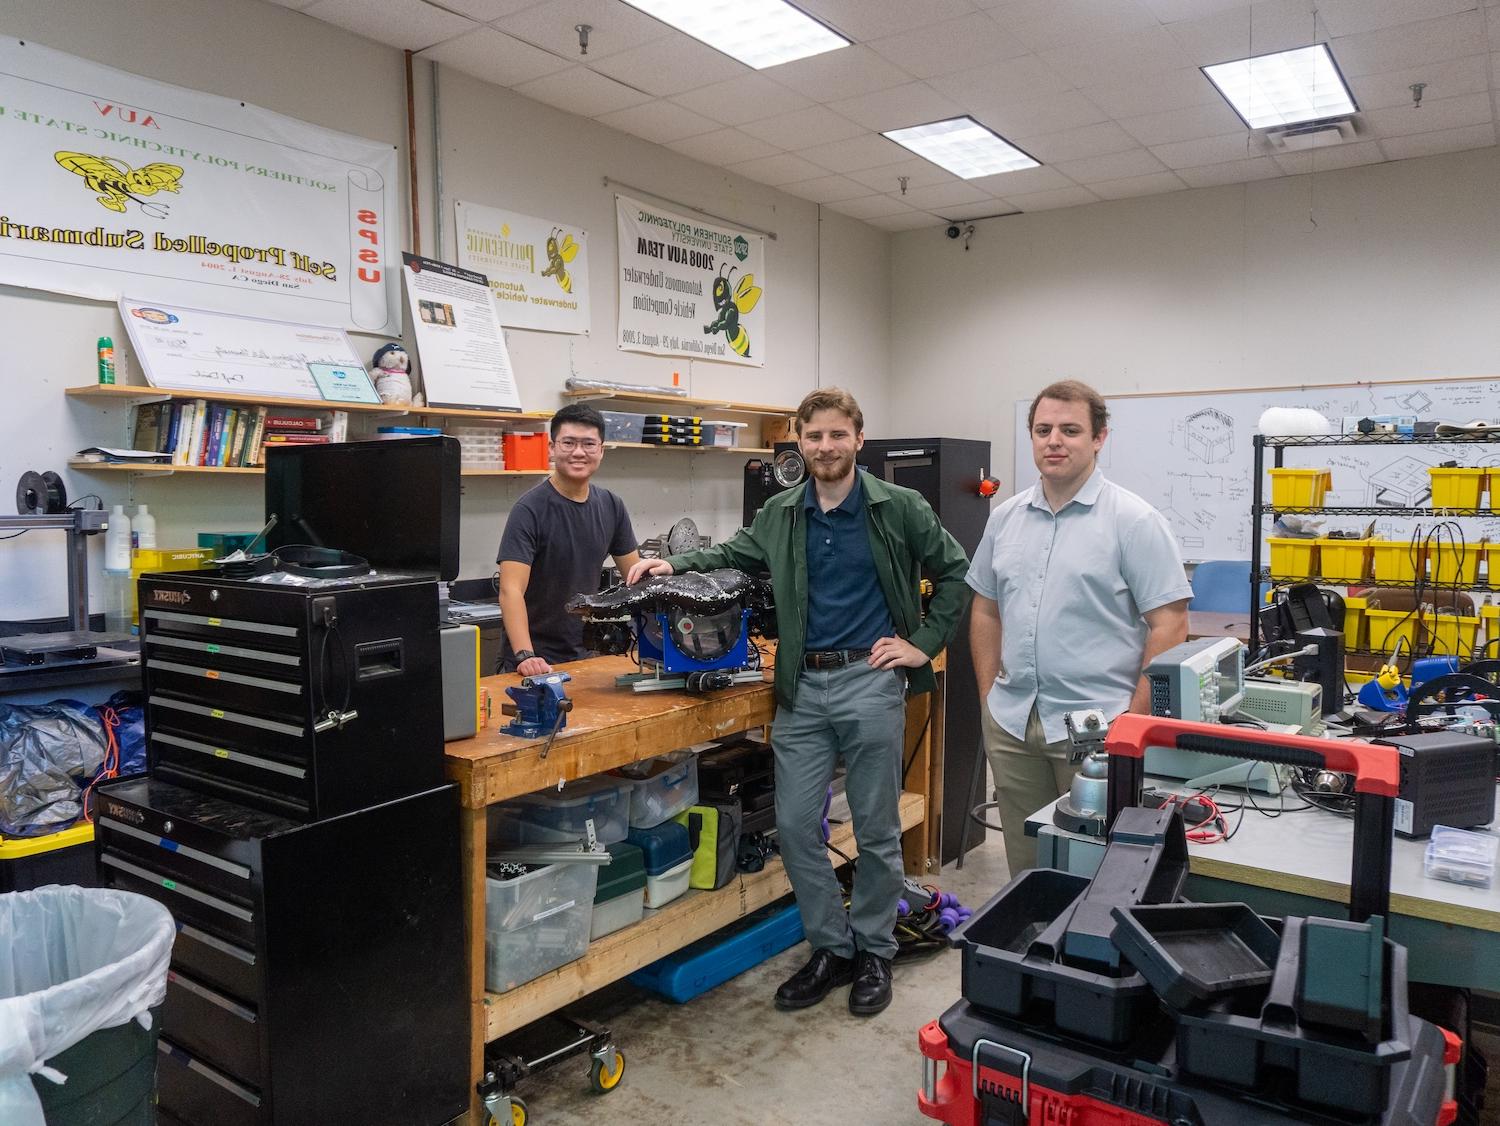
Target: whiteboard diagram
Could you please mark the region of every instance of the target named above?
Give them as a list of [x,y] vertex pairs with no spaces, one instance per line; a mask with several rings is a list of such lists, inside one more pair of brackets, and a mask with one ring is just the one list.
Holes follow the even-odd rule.
[[[1500,378],[1419,384],[1368,384],[1212,393],[1146,395],[1109,398],[1110,428],[1099,462],[1108,478],[1156,505],[1171,525],[1186,561],[1249,558],[1254,434],[1261,414],[1269,407],[1308,407],[1320,411],[1339,432],[1344,416],[1407,415],[1425,420],[1463,423],[1500,417]],[[1428,529],[1438,518],[1410,518],[1403,510],[1431,504],[1429,468],[1453,461],[1462,466],[1500,466],[1500,444],[1457,443],[1412,445],[1393,442],[1363,446],[1291,448],[1283,452],[1286,467],[1330,467],[1333,479],[1326,505],[1391,509],[1390,516],[1320,516],[1322,530],[1363,531],[1372,524],[1378,537],[1407,539],[1418,524]],[[1025,424],[1030,400],[1017,401],[1014,481],[1019,492],[1038,481]],[[1464,541],[1500,540],[1500,514],[1468,519],[1460,522]],[[1269,477],[1264,483],[1264,504],[1271,501]],[[1260,534],[1271,531],[1267,518]],[[1275,464],[1268,449],[1266,466]]]

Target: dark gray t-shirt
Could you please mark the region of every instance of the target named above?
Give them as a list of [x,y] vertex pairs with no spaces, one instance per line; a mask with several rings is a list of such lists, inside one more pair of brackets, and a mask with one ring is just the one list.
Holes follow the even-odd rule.
[[[582,620],[563,609],[572,595],[597,591],[605,556],[626,555],[638,547],[624,503],[610,491],[591,484],[587,500],[580,502],[565,498],[547,479],[521,496],[512,510],[504,528],[496,563],[517,562],[532,567],[525,596],[532,648],[550,663],[572,661],[588,655],[582,643]],[[501,662],[509,667],[514,658],[508,636],[502,644]]]

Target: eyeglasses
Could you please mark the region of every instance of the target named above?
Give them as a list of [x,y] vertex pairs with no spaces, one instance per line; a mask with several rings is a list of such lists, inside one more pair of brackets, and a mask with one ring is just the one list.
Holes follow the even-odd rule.
[[578,450],[591,454],[599,452],[602,448],[601,440],[589,438],[582,439],[569,437],[555,439],[554,444],[558,450],[568,453]]

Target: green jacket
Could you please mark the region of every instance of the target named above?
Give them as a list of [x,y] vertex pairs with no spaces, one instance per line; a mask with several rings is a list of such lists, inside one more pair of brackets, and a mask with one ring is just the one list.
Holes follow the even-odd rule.
[[[954,632],[972,593],[964,581],[969,561],[961,546],[940,524],[933,510],[917,492],[864,473],[861,480],[875,570],[897,633],[930,657],[940,652]],[[775,597],[779,638],[775,672],[775,693],[781,705],[792,709],[804,656],[808,605],[804,487],[790,488],[769,500],[751,524],[720,545],[667,558],[675,572],[704,571],[728,566],[752,573],[769,570]],[[914,692],[929,692],[936,686],[930,663],[909,671],[909,687]],[[925,568],[935,587],[925,621],[921,617],[919,583]]]

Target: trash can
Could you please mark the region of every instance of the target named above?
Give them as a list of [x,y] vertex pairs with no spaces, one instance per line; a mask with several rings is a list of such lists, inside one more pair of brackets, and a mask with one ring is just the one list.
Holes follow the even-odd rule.
[[8,1126],[150,1126],[154,1121],[154,1085],[157,1033],[153,1010],[162,1004],[175,928],[168,910],[151,899],[119,890],[50,886],[30,891],[0,895],[0,1122]]

